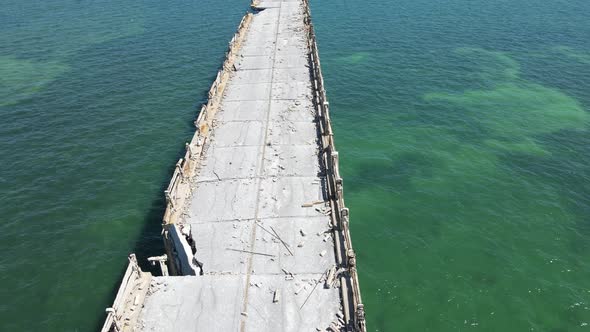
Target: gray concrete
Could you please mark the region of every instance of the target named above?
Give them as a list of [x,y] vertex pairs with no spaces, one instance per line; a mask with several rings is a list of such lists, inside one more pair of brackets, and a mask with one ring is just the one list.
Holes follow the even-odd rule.
[[196,331],[237,331],[240,323],[242,301],[230,301],[226,299],[243,297],[244,289],[244,276],[209,276],[195,277],[188,276],[184,277],[157,277],[153,278],[139,319],[136,324],[136,330],[143,331],[181,331],[185,332]]
[[[226,275],[191,277],[156,277],[152,279],[141,315],[136,324],[135,330],[144,331],[180,331],[184,332],[217,331],[240,331],[243,318],[248,321],[243,327],[247,331],[311,331],[326,330],[332,321],[338,321],[339,302],[327,302],[325,299],[339,296],[337,288],[325,289],[321,283],[317,285],[316,275],[308,274],[298,274],[291,280],[285,280],[284,275],[253,275],[247,284],[245,275]],[[248,313],[242,311],[246,288],[248,292],[247,303]],[[317,317],[323,317],[327,324],[319,325]],[[278,302],[274,302],[275,292],[279,292]]]
[[327,272],[335,266],[335,252],[325,187],[325,177],[320,166],[318,132],[313,104],[303,16],[303,3],[297,0],[283,1],[269,0],[261,4],[268,8],[254,16],[238,56],[236,67],[227,86],[197,175],[192,181],[192,195],[181,224],[188,226],[196,248],[195,258],[203,264],[204,276],[154,278],[137,327],[146,331],[324,331],[341,316],[341,299],[338,287],[323,287]]

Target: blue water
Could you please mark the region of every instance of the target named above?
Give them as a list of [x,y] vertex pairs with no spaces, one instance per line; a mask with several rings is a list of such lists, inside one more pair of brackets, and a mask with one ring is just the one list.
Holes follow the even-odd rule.
[[[590,329],[590,221],[590,42],[590,3],[578,0],[548,2],[539,0],[357,1],[312,1],[312,10],[342,168],[370,331],[582,331]],[[162,191],[193,129],[191,124],[221,63],[227,43],[248,6],[248,1],[64,1],[6,1],[0,14],[0,222],[0,331],[93,331],[99,325],[121,277],[128,252],[137,252],[140,260],[163,251],[159,233],[163,208]]]

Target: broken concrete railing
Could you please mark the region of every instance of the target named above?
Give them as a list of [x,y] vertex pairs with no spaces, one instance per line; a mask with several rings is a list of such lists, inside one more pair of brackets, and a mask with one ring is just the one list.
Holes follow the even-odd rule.
[[252,18],[252,13],[247,13],[242,19],[236,32],[229,44],[225,60],[214,81],[208,93],[208,99],[207,104],[203,105],[195,122],[196,131],[191,141],[186,144],[186,152],[184,157],[177,162],[176,167],[169,185],[165,191],[167,205],[163,220],[165,224],[173,224],[177,222],[184,208],[186,202],[190,195],[190,180],[195,174],[202,151],[203,146],[208,136],[214,116],[219,107],[225,86],[234,67],[235,57],[237,51],[244,39],[246,30]]
[[[249,25],[252,19],[252,13],[247,13],[242,19],[235,34],[229,43],[224,62],[209,90],[207,103],[203,105],[195,121],[196,132],[190,142],[186,144],[186,153],[177,163],[169,185],[165,191],[166,202],[166,209],[163,219],[163,228],[164,242],[169,264],[170,275],[191,275],[197,273],[197,267],[191,257],[179,253],[191,252],[188,242],[188,236],[183,227],[179,227],[178,223],[186,207],[191,195],[191,179],[195,176],[203,151],[203,147],[209,136],[215,114],[219,109],[223,93],[232,71],[234,71],[237,51],[243,42]],[[182,246],[183,250],[174,250]]]
[[[345,207],[343,195],[343,182],[339,170],[339,158],[334,143],[329,110],[329,104],[326,97],[315,33],[311,20],[308,0],[304,0],[305,7],[304,21],[308,29],[308,46],[313,79],[314,101],[318,111],[320,130],[322,135],[323,161],[326,168],[330,201],[332,208],[332,218],[336,223],[335,227],[341,232],[341,236],[336,236],[335,241],[338,260],[339,265],[347,269],[349,276],[350,284],[341,276],[343,307],[346,321],[351,323],[356,331],[366,332],[366,326],[364,308],[362,302],[356,267],[356,260],[350,236],[349,221],[349,210]],[[352,307],[349,301],[349,286],[351,287],[352,299]],[[346,260],[342,261],[343,253]]]
[[106,309],[107,317],[103,326],[100,332],[117,332],[122,331],[125,326],[129,324],[130,318],[125,316],[130,314],[129,313],[128,307],[135,305],[138,300],[139,293],[143,290],[142,286],[146,288],[151,278],[150,274],[141,270],[137,262],[136,256],[132,253],[129,257],[129,264],[123,278],[112,307]]

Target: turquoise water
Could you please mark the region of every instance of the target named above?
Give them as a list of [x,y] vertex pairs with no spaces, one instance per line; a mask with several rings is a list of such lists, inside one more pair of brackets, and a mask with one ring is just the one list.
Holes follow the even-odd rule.
[[352,212],[353,239],[360,258],[361,282],[372,331],[573,331],[590,329],[590,251],[590,134],[588,130],[590,105],[590,4],[585,1],[462,1],[403,1],[391,2],[333,1],[312,6],[333,114],[338,147],[342,152],[346,196]]
[[[590,167],[590,20],[590,3],[579,0],[542,0],[352,1],[312,1],[312,8],[345,183],[346,199],[351,210],[353,239],[359,258],[361,282],[370,331],[582,331],[590,329]],[[248,5],[247,1],[65,1],[7,1],[0,16],[0,204],[0,299],[0,331],[93,331],[100,323],[125,266],[125,254],[135,251],[141,258],[162,253],[159,224],[163,210],[162,191],[192,131],[191,123],[222,60],[225,47]]]

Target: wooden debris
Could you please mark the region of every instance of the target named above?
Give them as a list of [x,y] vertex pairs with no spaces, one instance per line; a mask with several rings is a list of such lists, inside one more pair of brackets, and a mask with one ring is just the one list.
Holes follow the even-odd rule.
[[280,299],[280,294],[278,290],[275,290],[274,293],[273,299],[273,303],[278,303]]
[[313,201],[315,202],[305,203],[300,206],[302,207],[313,207],[315,205],[325,203],[324,201]]

